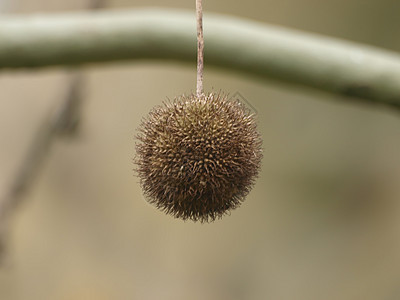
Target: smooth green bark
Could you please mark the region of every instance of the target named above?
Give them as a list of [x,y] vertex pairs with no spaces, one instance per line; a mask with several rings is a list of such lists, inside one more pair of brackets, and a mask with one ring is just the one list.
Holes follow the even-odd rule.
[[[205,13],[204,18],[205,50],[205,64],[235,70],[262,77],[308,86],[338,94],[356,97],[373,102],[386,104],[400,108],[400,54],[352,43],[272,26],[227,16]],[[194,12],[170,10],[142,9],[126,11],[109,11],[55,15],[19,16],[3,16],[0,20],[0,69],[33,68],[58,65],[71,65],[121,60],[158,59],[191,62],[195,68],[196,56],[196,18]]]

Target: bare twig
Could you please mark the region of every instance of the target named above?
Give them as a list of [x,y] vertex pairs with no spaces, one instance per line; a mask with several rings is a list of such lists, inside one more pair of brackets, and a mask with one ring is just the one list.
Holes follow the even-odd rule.
[[196,4],[197,26],[197,97],[199,97],[204,94],[203,81],[204,58],[204,46],[203,27],[202,4],[202,0],[196,0]]
[[26,192],[32,184],[46,156],[49,151],[55,136],[59,134],[70,134],[76,131],[79,118],[79,113],[81,105],[82,95],[82,86],[83,82],[80,75],[75,74],[71,80],[66,97],[61,101],[55,112],[42,122],[32,143],[27,152],[26,156],[23,160],[7,193],[0,203],[0,251],[4,249],[4,239],[7,232],[8,224],[12,213],[21,201]]
[[103,8],[107,5],[105,5],[107,0],[90,0],[89,5],[89,9],[90,9],[94,10]]

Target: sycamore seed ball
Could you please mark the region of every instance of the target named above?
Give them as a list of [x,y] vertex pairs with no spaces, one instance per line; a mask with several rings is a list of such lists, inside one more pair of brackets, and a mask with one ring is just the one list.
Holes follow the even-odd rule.
[[230,100],[226,95],[211,93],[200,97],[193,95],[184,95],[153,109],[142,122],[138,130],[137,138],[140,142],[136,145],[137,155],[135,161],[140,182],[147,201],[168,214],[181,219],[205,222],[213,221],[239,206],[251,189],[258,174],[260,168],[262,156],[262,143],[260,135],[257,130],[255,118],[241,102]]

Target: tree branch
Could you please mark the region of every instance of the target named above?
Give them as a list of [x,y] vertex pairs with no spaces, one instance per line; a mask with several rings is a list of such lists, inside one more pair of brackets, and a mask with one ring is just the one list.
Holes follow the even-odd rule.
[[[311,87],[331,92],[389,105],[400,109],[400,55],[395,53],[357,44],[262,24],[246,20],[214,14],[206,14],[204,27],[206,32],[207,54],[206,64],[232,69],[265,78],[270,78]],[[120,60],[149,59],[160,59],[190,62],[196,64],[196,34],[195,15],[191,12],[168,10],[142,9],[131,11],[107,11],[92,13],[80,13],[60,15],[19,17],[13,16],[2,16],[0,23],[0,69],[15,68],[35,68],[54,65],[67,65]]]
[[79,121],[82,101],[82,88],[83,82],[82,75],[75,72],[71,79],[67,94],[58,105],[56,110],[47,118],[43,120],[16,174],[5,196],[0,199],[0,259],[5,247],[5,238],[7,234],[8,226],[9,221],[13,212],[23,199],[23,197],[31,185],[50,149],[55,137],[63,135],[72,135],[76,132]]

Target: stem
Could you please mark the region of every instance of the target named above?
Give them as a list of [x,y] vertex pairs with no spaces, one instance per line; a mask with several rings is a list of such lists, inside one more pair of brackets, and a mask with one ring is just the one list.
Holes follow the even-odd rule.
[[[311,87],[347,97],[337,98],[348,101],[358,98],[368,102],[385,104],[400,109],[400,54],[363,45],[263,24],[237,18],[208,14],[207,19],[207,64],[237,71],[260,78],[266,83],[271,84],[271,79]],[[193,12],[167,10],[139,9],[133,11],[82,13],[29,17],[3,16],[0,20],[0,69],[13,68],[36,68],[54,65],[73,65],[86,63],[125,60],[161,59],[192,63],[194,50]]]
[[204,94],[203,84],[203,80],[204,58],[204,40],[203,33],[202,10],[202,0],[196,0],[196,4],[197,26],[197,97],[202,97],[200,96]]

